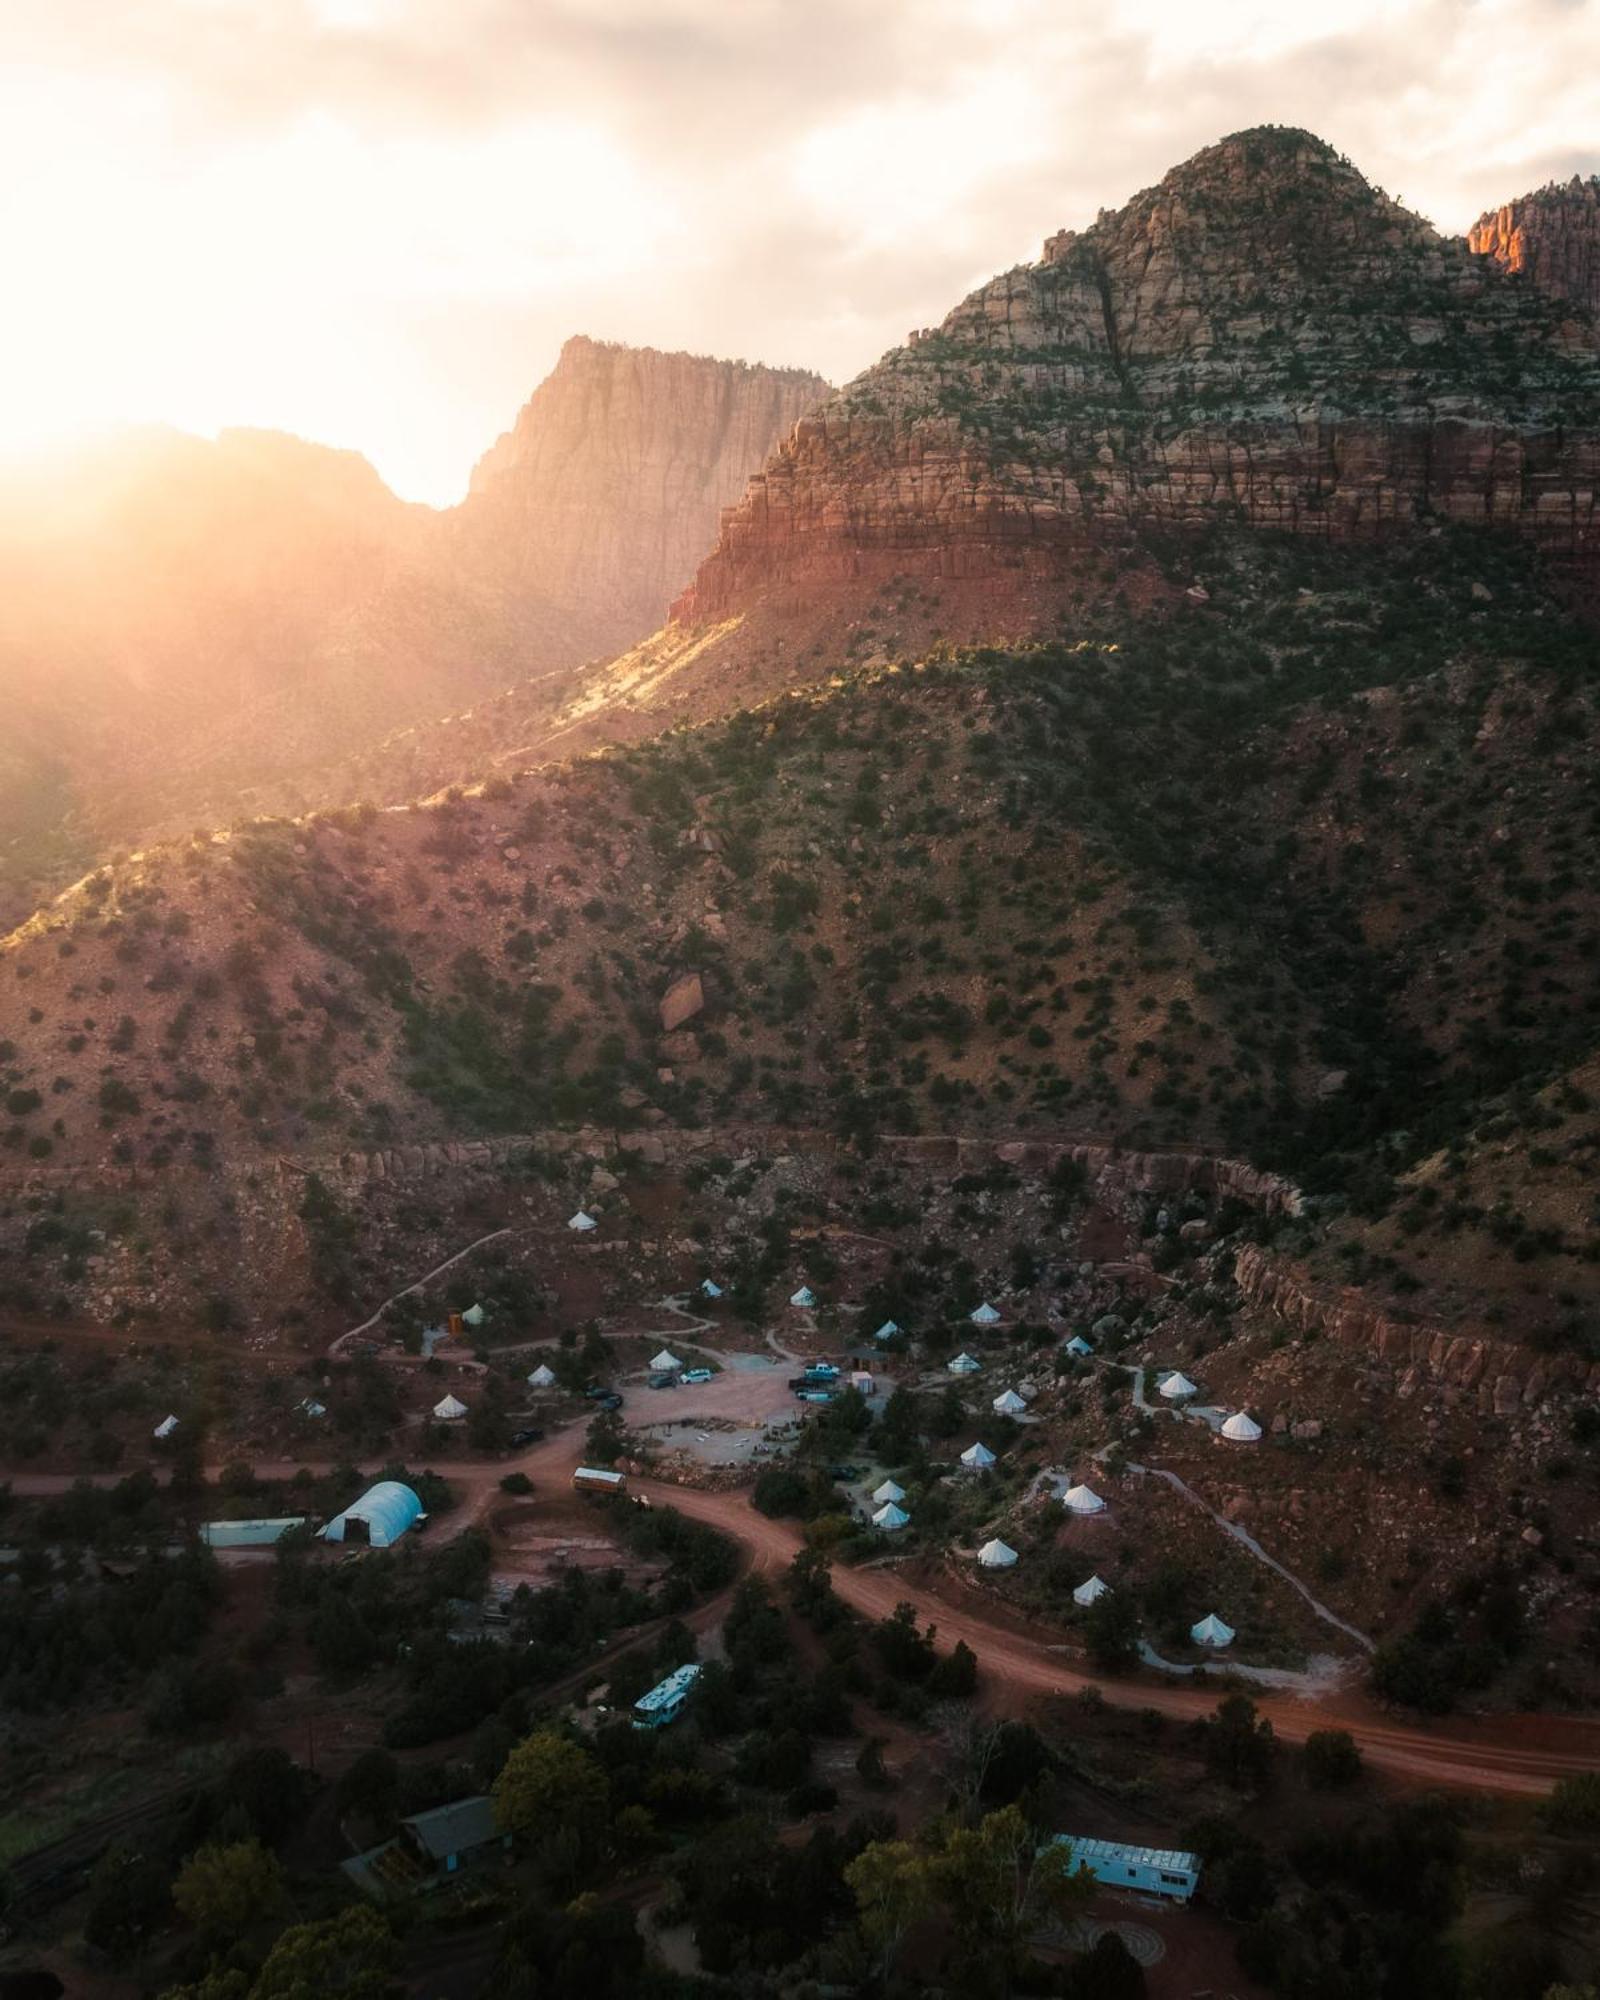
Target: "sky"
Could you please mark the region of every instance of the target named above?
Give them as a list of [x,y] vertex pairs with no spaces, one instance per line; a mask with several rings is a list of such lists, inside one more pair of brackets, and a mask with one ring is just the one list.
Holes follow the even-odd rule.
[[842,382],[1063,226],[1082,226],[1222,134],[1262,122],[1307,126],[1349,155],[1370,178],[1450,231],[1545,180],[1600,172],[1600,0],[865,0],[0,0],[0,458],[48,448],[62,435],[124,422],[168,422],[206,435],[227,424],[268,425],[362,451],[404,496],[447,505],[464,491],[469,469],[549,369],[570,333],[812,368]]

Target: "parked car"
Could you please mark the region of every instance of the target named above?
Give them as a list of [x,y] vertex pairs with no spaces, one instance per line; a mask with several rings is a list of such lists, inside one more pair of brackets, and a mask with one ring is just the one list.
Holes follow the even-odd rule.
[[524,1447],[542,1441],[546,1435],[544,1429],[539,1427],[531,1427],[518,1430],[512,1434],[510,1442],[513,1447]]
[[620,1393],[597,1384],[588,1386],[584,1393],[587,1399],[594,1401],[606,1410],[613,1411],[622,1407],[624,1399]]
[[684,1384],[699,1384],[711,1381],[713,1377],[713,1370],[705,1368],[696,1368],[685,1371],[680,1378]]

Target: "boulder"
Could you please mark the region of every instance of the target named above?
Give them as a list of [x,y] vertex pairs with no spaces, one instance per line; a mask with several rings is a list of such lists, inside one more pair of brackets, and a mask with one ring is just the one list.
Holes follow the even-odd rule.
[[670,1034],[701,1013],[706,1005],[701,977],[697,972],[691,972],[674,981],[660,1001],[659,1010],[662,1031]]

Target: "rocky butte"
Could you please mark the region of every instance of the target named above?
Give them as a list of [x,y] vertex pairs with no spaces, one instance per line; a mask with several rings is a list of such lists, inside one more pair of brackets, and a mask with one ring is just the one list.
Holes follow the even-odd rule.
[[1512,274],[1522,274],[1548,297],[1578,305],[1592,315],[1600,314],[1600,177],[1574,178],[1565,184],[1552,184],[1484,214],[1468,235],[1469,247]]
[[738,640],[748,647],[785,620],[799,638],[904,587],[938,599],[937,632],[999,638],[1052,627],[1075,595],[1116,588],[1135,600],[1164,588],[1140,546],[1228,521],[1332,541],[1370,542],[1446,521],[1484,524],[1526,538],[1573,589],[1593,599],[1600,567],[1600,337],[1593,323],[1398,205],[1323,142],[1301,131],[1265,127],[1221,140],[1085,230],[1052,236],[1038,261],[1001,274],[805,417],[751,483],[672,616],[690,630],[760,613]]

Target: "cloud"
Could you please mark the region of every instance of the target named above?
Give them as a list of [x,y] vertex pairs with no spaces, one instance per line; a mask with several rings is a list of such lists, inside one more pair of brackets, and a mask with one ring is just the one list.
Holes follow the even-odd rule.
[[1335,0],[1298,10],[1274,0],[759,0],[117,0],[56,0],[0,19],[0,259],[12,278],[12,323],[0,331],[0,369],[29,383],[40,418],[121,415],[208,428],[229,420],[278,423],[363,449],[404,492],[448,499],[574,331],[813,366],[844,380],[995,270],[1033,255],[1052,229],[1083,224],[1223,133],[1260,121],[1309,125],[1377,181],[1452,230],[1529,186],[1596,168],[1593,78],[1600,66],[1600,0]]

